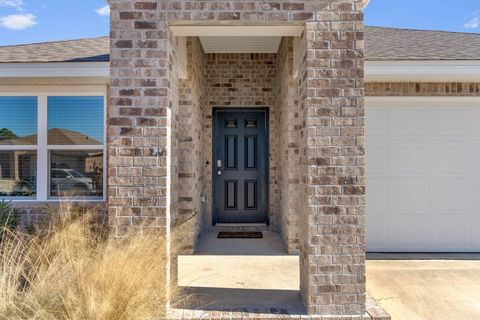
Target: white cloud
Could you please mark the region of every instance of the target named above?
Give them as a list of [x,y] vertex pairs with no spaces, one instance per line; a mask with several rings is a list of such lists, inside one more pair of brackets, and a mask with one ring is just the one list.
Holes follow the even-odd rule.
[[106,5],[106,6],[99,8],[95,10],[98,15],[103,16],[108,16],[110,13],[110,9],[109,5]]
[[472,18],[465,24],[464,25],[465,28],[470,29],[475,29],[480,28],[480,11],[476,11],[475,13],[474,11]]
[[27,28],[31,27],[37,24],[35,15],[30,14],[15,14],[6,16],[0,18],[0,25],[6,28],[13,30],[23,30]]
[[23,0],[0,0],[0,6],[12,7],[18,9],[18,10],[22,10],[23,4],[24,6]]

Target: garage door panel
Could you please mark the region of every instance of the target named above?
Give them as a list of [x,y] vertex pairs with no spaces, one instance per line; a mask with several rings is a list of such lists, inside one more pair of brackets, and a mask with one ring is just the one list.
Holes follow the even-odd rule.
[[373,175],[384,174],[384,175],[388,173],[390,160],[389,149],[387,145],[383,145],[380,143],[375,144],[377,145],[372,145],[369,149],[369,153],[373,156],[367,160],[366,165],[366,169]]
[[432,236],[431,245],[433,249],[444,249],[458,251],[464,250],[469,251],[473,248],[472,247],[471,217],[468,215],[442,215],[440,216],[436,216],[432,221]]
[[394,164],[399,174],[407,174],[428,173],[429,169],[429,149],[421,145],[397,145],[393,152],[394,154],[395,164]]
[[407,214],[405,212],[394,216],[393,220],[394,230],[392,237],[392,247],[399,251],[409,251],[418,248],[430,248],[430,243],[429,216],[423,216]]
[[[366,112],[366,136],[367,182],[366,204],[367,216],[367,250],[374,251],[449,252],[453,251],[472,252],[480,252],[480,98],[379,98],[370,106],[367,97]],[[371,131],[371,119],[374,119],[375,125]],[[379,124],[378,121],[385,121],[385,125]]]
[[431,134],[435,136],[468,136],[472,135],[473,127],[475,126],[474,119],[472,119],[472,112],[475,116],[475,111],[470,108],[465,108],[452,106],[451,108],[447,107],[443,107],[431,108],[430,113],[431,121],[430,119]]
[[477,171],[478,163],[475,159],[475,156],[479,154],[478,149],[480,146],[476,144],[472,145],[466,145],[451,144],[447,145],[431,146],[431,154],[430,165],[433,173],[444,174],[454,173],[457,174],[461,173],[466,174]]
[[370,114],[368,119],[369,123],[370,136],[373,137],[382,137],[388,135],[388,108],[377,108],[375,113]]
[[389,228],[390,224],[390,219],[388,216],[378,215],[373,212],[366,217],[367,231],[368,236],[366,237],[367,247],[371,248],[372,250],[381,251],[391,247],[389,238],[390,232]]
[[429,117],[429,113],[427,108],[418,108],[402,107],[404,108],[391,109],[389,113],[389,123],[391,123],[391,136],[424,136],[429,134],[428,121]]
[[419,211],[427,210],[429,206],[428,186],[423,183],[414,182],[400,181],[392,179],[389,186],[390,194],[389,200],[391,204],[390,208],[393,210],[400,211],[410,210]]
[[480,248],[480,212],[475,212],[477,213],[472,216],[472,221],[471,225],[472,231],[472,247],[475,248]]
[[459,211],[468,211],[472,209],[472,185],[468,183],[457,183],[453,182],[447,183],[431,183],[430,188],[430,200],[432,212],[439,211],[443,211],[447,210],[452,212]]
[[369,182],[369,187],[366,191],[370,200],[366,204],[366,210],[369,212],[374,212],[379,213],[384,215],[389,213],[387,205],[388,205],[388,183],[384,181],[374,181],[379,179],[372,178],[372,181]]

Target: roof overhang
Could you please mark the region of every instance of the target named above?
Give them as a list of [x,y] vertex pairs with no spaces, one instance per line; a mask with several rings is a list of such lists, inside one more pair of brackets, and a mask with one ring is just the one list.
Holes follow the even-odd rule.
[[0,63],[0,84],[58,84],[108,84],[110,75],[109,62],[53,62],[51,63]]
[[480,82],[480,60],[452,61],[446,61],[439,60],[435,61],[365,61],[365,77],[368,82],[460,82]]
[[[365,61],[365,76],[367,82],[480,82],[480,60],[473,61]],[[65,83],[65,81],[74,84],[105,84],[109,83],[110,71],[109,62],[86,62],[82,63],[71,62],[67,63],[0,63],[0,84],[30,83],[35,84],[48,84],[52,82]],[[49,83],[45,83],[47,79]]]

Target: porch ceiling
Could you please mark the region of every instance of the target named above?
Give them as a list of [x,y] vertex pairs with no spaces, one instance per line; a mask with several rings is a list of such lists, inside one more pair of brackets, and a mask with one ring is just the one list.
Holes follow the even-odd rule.
[[205,53],[277,53],[282,38],[277,36],[263,37],[227,37],[221,36],[217,37],[208,36],[206,37],[199,37]]
[[286,25],[174,25],[170,27],[174,35],[179,37],[196,36],[200,38],[203,48],[206,53],[277,53],[282,37],[289,36],[300,36],[304,29],[304,25],[290,24]]

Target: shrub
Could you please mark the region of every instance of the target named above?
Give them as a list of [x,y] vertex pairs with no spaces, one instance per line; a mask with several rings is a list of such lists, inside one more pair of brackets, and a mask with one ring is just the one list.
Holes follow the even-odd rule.
[[64,209],[46,231],[32,235],[26,234],[19,231],[6,231],[0,250],[0,319],[7,319],[71,320],[84,319],[112,320],[133,319],[162,319],[165,315],[167,281],[166,276],[166,259],[164,237],[154,232],[140,236],[132,235],[120,239],[113,237],[99,237],[91,230],[88,215],[80,216],[74,214],[68,209]]

